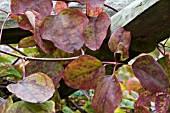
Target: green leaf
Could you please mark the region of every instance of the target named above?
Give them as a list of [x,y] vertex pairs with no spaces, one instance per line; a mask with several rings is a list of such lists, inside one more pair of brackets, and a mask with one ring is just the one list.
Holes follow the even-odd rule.
[[87,90],[88,89],[93,89],[97,86],[96,85],[98,78],[99,78],[105,75],[105,69],[102,65],[102,62],[94,57],[93,57],[89,55],[83,55],[73,61],[66,67],[64,71],[63,76],[64,79],[66,84],[71,87],[77,89]]
[[167,76],[168,76],[169,81],[170,83],[170,55],[165,55],[165,56],[161,58],[157,61],[162,67],[165,71]]
[[130,32],[121,27],[122,28],[117,29],[111,36],[109,40],[108,45],[111,51],[116,53],[120,53],[121,55],[121,60],[127,60],[125,59],[129,58],[129,48],[131,40],[131,36]]
[[15,76],[19,78],[22,78],[22,76],[16,69],[12,68],[8,69],[6,72],[6,74],[10,74]]
[[145,56],[141,56],[137,59],[136,60],[132,65],[132,67],[136,77],[137,77],[141,84],[143,88],[147,89],[147,90],[152,92],[167,91],[167,87],[168,89],[170,86],[168,78],[166,75],[165,71],[164,70],[154,59],[154,58],[148,55],[143,55]]
[[92,102],[88,101],[84,104],[84,108],[87,113],[95,113],[93,107],[89,104]]
[[7,89],[19,98],[28,102],[37,103],[42,103],[46,101],[53,96],[54,92],[55,92],[54,85],[52,81],[48,76],[44,74],[39,72],[40,73],[36,73],[29,76],[24,79],[16,84],[9,84],[7,87]]
[[95,90],[95,94],[91,104],[94,109],[95,113],[113,113],[119,105],[122,99],[122,93],[121,88],[117,79],[116,76],[107,76],[102,78],[98,81],[97,88]]
[[62,109],[62,112],[65,113],[74,113],[68,106],[64,106]]
[[120,105],[125,108],[132,109],[134,109],[134,102],[126,99],[122,99],[121,104]]
[[11,107],[9,106],[13,104],[13,101],[11,97],[7,97],[9,98],[6,100],[1,101],[0,104],[0,113],[6,113],[8,108]]
[[53,101],[48,101],[42,104],[38,104],[30,103],[23,101],[20,101],[16,102],[9,107],[6,113],[55,113],[55,105]]
[[0,63],[11,63],[11,60],[7,59],[9,58],[5,58],[1,56],[0,57]]

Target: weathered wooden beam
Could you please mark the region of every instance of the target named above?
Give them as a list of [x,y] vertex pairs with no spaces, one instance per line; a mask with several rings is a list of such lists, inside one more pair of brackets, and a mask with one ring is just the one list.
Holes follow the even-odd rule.
[[116,31],[114,30],[120,27],[124,27],[124,25],[127,30],[131,31],[132,36],[131,47],[130,45],[130,50],[143,53],[144,52],[150,52],[154,50],[157,45],[157,43],[169,37],[170,35],[170,12],[169,14],[170,8],[170,1],[168,0],[138,0],[132,3],[128,6],[123,9],[116,14],[111,17],[112,21],[111,28],[111,32],[112,32]]

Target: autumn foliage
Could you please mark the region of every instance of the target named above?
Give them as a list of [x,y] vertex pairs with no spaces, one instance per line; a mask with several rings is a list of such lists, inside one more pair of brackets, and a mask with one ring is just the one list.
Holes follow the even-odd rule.
[[[81,90],[93,90],[95,91],[93,99],[91,101],[91,105],[93,108],[95,113],[113,113],[120,105],[123,98],[123,89],[121,85],[122,83],[117,76],[116,70],[122,66],[129,57],[129,48],[131,40],[131,33],[122,27],[118,29],[108,37],[107,36],[109,32],[109,27],[111,23],[110,17],[104,12],[103,12],[105,0],[74,0],[77,2],[86,5],[86,14],[77,9],[69,8],[69,0],[56,1],[54,5],[51,0],[11,0],[11,10],[10,17],[18,22],[19,27],[25,30],[30,30],[33,34],[33,36],[27,37],[21,40],[18,45],[21,48],[27,48],[36,47],[40,49],[42,55],[37,57],[44,57],[51,55],[54,57],[48,60],[43,60],[37,61],[33,58],[22,57],[25,64],[23,67],[24,72],[22,76],[16,76],[15,83],[8,84],[7,88],[12,94],[21,100],[13,103],[10,95],[8,99],[2,101],[0,105],[1,110],[0,113],[18,113],[29,112],[38,113],[38,111],[42,111],[42,113],[53,113],[59,111],[61,108],[57,106],[61,102],[56,100],[60,98],[57,89],[60,86],[59,81],[63,78],[66,85],[74,89]],[[132,65],[130,65],[137,79],[139,80],[142,87],[140,91],[138,88],[139,98],[135,101],[134,108],[135,113],[149,113],[150,109],[150,105],[147,104],[154,101],[156,112],[161,113],[166,113],[168,109],[170,102],[170,56],[166,55],[157,61],[151,55],[144,55],[137,58]],[[101,61],[94,56],[86,53],[86,51],[91,51],[95,52],[101,49],[101,47],[106,39],[109,51],[114,54],[112,57],[110,53],[101,55],[102,56],[111,56],[110,61]],[[107,65],[113,65],[113,74],[106,74],[107,69]],[[30,61],[26,63],[25,61]]]

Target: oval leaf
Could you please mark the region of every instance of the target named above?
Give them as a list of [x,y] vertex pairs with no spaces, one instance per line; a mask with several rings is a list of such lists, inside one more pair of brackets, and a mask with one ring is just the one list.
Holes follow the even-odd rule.
[[23,101],[20,101],[16,102],[10,106],[6,113],[55,113],[55,109],[54,107],[55,105],[53,101],[48,101],[42,104],[36,104],[30,103]]
[[122,99],[122,93],[121,88],[117,79],[114,75],[114,77],[112,76],[106,76],[108,77],[104,77],[98,82],[97,87],[95,90],[95,94],[91,104],[95,111],[95,113],[113,113],[115,110],[119,105]]
[[50,15],[53,8],[53,5],[51,0],[11,0],[11,12],[16,14],[17,12],[17,14],[20,13],[18,14],[25,13],[27,11],[31,11],[33,10],[41,14],[41,16],[45,18],[46,16]]
[[97,81],[99,77],[101,77],[105,75],[105,69],[102,65],[102,62],[94,57],[88,55],[85,55],[81,56],[77,59],[73,61],[68,65],[64,71],[63,76],[64,79],[66,84],[71,87],[77,89],[83,89],[85,90],[90,89],[94,89],[96,86],[96,81]]
[[117,29],[111,36],[109,40],[108,45],[111,51],[116,53],[120,53],[121,55],[121,60],[126,60],[129,56],[129,48],[131,40],[131,36],[130,32],[125,30],[125,29],[121,27],[122,28]]
[[156,96],[155,104],[156,112],[161,113],[167,113],[168,108],[170,104],[170,95],[167,94],[164,94]]
[[86,27],[85,34],[85,43],[88,48],[95,51],[95,50],[99,49],[103,42],[103,41],[106,37],[109,25],[111,24],[110,18],[109,17],[106,13],[102,12],[102,14],[101,12],[97,18],[93,17],[94,18],[89,18],[89,23]]
[[44,73],[50,77],[53,81],[54,85],[57,86],[57,85],[61,79],[63,70],[63,65],[61,63],[52,61],[30,61],[26,66],[25,70],[26,74],[26,76],[28,76],[34,73],[40,72]]
[[161,66],[154,60],[154,58],[148,55],[147,55],[139,57],[133,64],[132,67],[136,77],[138,78],[143,88],[147,89],[149,91],[153,92],[166,91],[169,86],[169,82],[165,72]]
[[13,68],[11,68],[7,70],[6,73],[6,74],[10,74],[15,76],[19,78],[22,78],[21,74],[15,69]]
[[87,18],[83,13],[76,9],[65,9],[61,11],[60,14],[56,15],[52,15],[47,17],[45,20],[45,21],[41,27],[41,31],[40,32],[43,39],[52,41],[53,42],[55,46],[67,52],[72,53],[73,53],[74,50],[79,50],[83,45],[84,44],[83,33],[87,24],[88,24],[88,20]]
[[33,74],[27,77],[18,83],[16,84],[9,84],[7,87],[8,90],[14,94],[19,98],[21,98],[23,100],[34,103],[42,103],[46,101],[53,96],[54,91],[55,93],[54,85],[51,79],[46,75],[42,73],[37,73]]

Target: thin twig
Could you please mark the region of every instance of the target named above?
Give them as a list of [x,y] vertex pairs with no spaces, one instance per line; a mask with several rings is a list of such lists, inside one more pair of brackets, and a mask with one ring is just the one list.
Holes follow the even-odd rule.
[[1,27],[0,38],[0,42],[1,44],[2,33],[4,26],[10,14],[11,13],[8,13]]
[[15,65],[20,59],[21,58],[17,58],[12,64],[13,65]]
[[8,44],[6,44],[7,46],[16,51],[22,55],[27,56],[27,55],[18,49]]
[[165,46],[170,37],[168,38],[167,38],[163,45]]
[[119,11],[114,8],[106,4],[103,5],[108,8],[113,10],[113,11],[117,12]]
[[8,12],[4,10],[0,9],[0,11],[5,13],[8,14]]
[[158,48],[159,52],[161,52],[162,55],[165,55],[159,47],[158,45],[157,50]]
[[8,55],[16,57],[22,59],[28,60],[41,61],[64,61],[73,60],[79,58],[79,56],[67,58],[38,58],[25,56],[21,56],[16,54],[7,52],[2,50],[0,50],[1,53],[8,54]]

